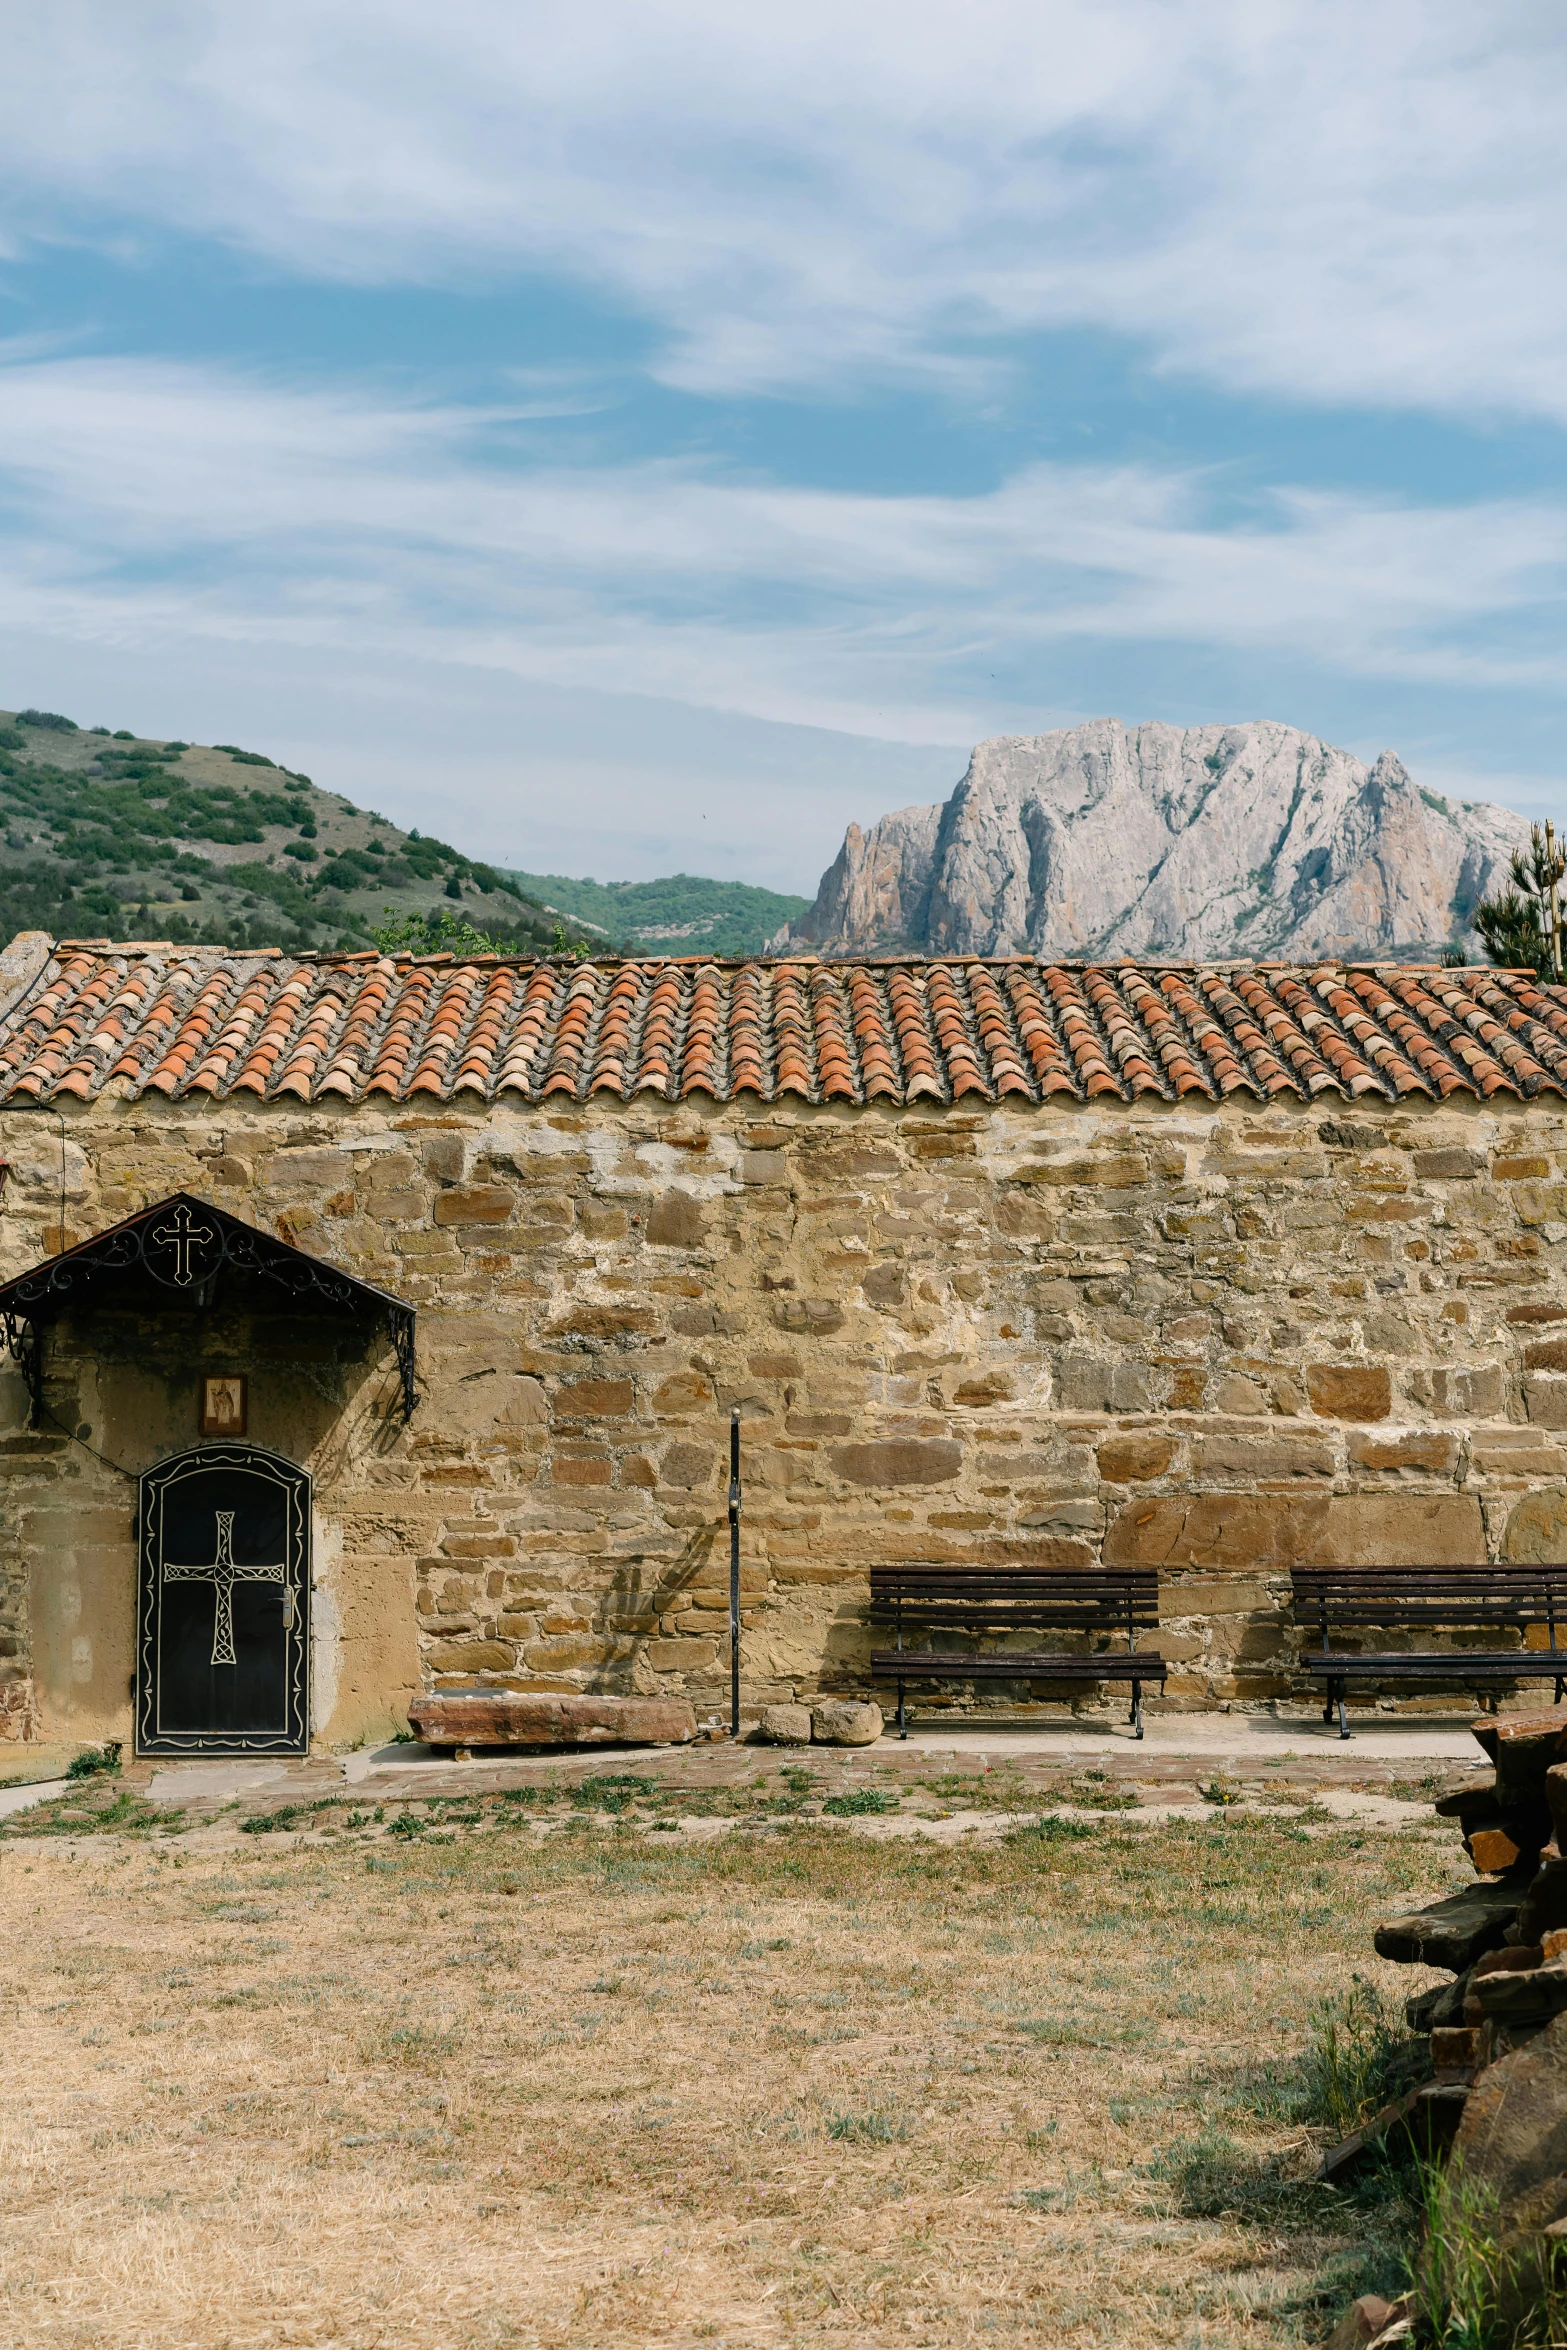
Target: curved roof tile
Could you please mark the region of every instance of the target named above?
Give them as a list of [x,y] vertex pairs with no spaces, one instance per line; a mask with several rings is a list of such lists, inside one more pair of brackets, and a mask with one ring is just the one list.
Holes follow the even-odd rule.
[[0,1103],[93,1098],[112,1084],[125,1095],[361,1100],[656,1097],[906,1104],[1015,1100],[1354,1099],[1567,1096],[1567,993],[1523,972],[1410,965],[1058,964],[1027,957],[755,962],[407,958],[371,953],[313,958],[141,942],[51,941],[34,984],[0,1020]]

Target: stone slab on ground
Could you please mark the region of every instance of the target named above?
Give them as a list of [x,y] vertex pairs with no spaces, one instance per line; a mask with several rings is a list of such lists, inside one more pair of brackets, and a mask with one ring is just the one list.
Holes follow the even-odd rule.
[[764,1709],[756,1726],[756,1735],[762,1743],[809,1745],[812,1735],[812,1718],[810,1708],[804,1705],[780,1704]]
[[827,1745],[854,1747],[869,1746],[881,1738],[884,1720],[880,1708],[874,1701],[822,1700],[811,1707],[810,1714],[811,1736],[814,1742]]
[[1499,1944],[1515,1918],[1526,1887],[1522,1885],[1480,1881],[1419,1910],[1390,1919],[1376,1929],[1373,1942],[1378,1955],[1397,1963],[1416,1963],[1462,1973],[1484,1952]]
[[411,1724],[425,1744],[458,1748],[683,1745],[697,1738],[697,1720],[691,1704],[684,1699],[548,1694],[494,1690],[431,1695],[415,1699],[408,1710]]

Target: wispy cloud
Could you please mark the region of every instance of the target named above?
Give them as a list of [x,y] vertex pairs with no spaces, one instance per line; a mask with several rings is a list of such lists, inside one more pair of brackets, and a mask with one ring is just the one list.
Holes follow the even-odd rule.
[[1032,465],[983,496],[880,497],[793,487],[687,461],[563,469],[531,447],[527,426],[492,407],[390,401],[370,391],[310,390],[196,367],[73,358],[0,367],[0,491],[12,540],[0,609],[88,637],[133,633],[371,651],[879,736],[963,744],[1030,706],[1030,671],[1051,647],[1115,641],[1283,652],[1328,674],[1561,687],[1567,659],[1555,646],[1525,654],[1514,631],[1553,608],[1567,580],[1567,506],[1534,500],[1419,507],[1285,489],[1262,495],[1240,520],[1200,469]]
[[524,10],[497,0],[432,11],[424,0],[282,0],[245,12],[217,0],[65,0],[8,17],[0,90],[0,174],[13,239],[74,222],[166,227],[227,241],[298,275],[396,283],[542,269],[599,291],[657,327],[656,370],[687,387],[772,389],[913,372],[951,379],[1004,362],[1015,338],[1050,326],[1090,326],[1134,338],[1157,365],[1222,385],[1313,401],[1480,415],[1567,415],[1567,331],[1562,228],[1567,188],[1567,22],[1539,0],[1496,11],[1444,0],[972,0],[965,8],[911,9],[900,0],[748,10],[714,0],[541,0]]

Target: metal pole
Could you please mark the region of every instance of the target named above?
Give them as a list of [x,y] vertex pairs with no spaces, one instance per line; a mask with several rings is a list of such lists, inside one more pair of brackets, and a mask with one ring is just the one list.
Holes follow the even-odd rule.
[[730,1539],[731,1733],[737,1739],[740,1731],[740,1654],[741,1632],[740,1577],[740,1521],[742,1497],[740,1475],[740,1411],[738,1405],[732,1409],[730,1432],[730,1480],[728,1498]]

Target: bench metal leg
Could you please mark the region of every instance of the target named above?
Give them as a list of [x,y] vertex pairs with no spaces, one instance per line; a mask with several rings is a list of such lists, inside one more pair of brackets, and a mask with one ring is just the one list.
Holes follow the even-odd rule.
[[1345,1682],[1341,1679],[1333,1685],[1337,1693],[1337,1708],[1340,1738],[1347,1741],[1351,1735],[1348,1729],[1345,1711]]
[[907,1737],[905,1702],[905,1683],[899,1679],[898,1688],[897,1723],[900,1738],[906,1741]]
[[1140,1740],[1144,1735],[1142,1711],[1142,1684],[1134,1681],[1132,1685],[1133,1699],[1130,1719],[1136,1738]]
[[1558,1675],[1555,1680],[1554,1687],[1554,1703],[1561,1704],[1563,1700],[1564,1681],[1562,1677]]
[[1325,1684],[1325,1700],[1322,1718],[1324,1724],[1328,1725],[1332,1723],[1334,1712],[1334,1684],[1330,1679]]

